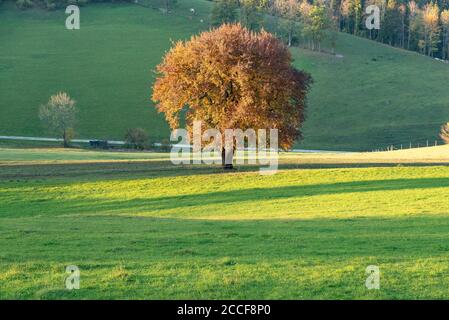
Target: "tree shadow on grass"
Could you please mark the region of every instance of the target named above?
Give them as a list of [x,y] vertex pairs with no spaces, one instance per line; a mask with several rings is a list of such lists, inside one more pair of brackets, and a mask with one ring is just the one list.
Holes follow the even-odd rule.
[[[98,204],[100,209],[110,209],[137,208],[152,211],[170,209],[185,209],[192,206],[202,206],[218,204],[228,204],[242,202],[246,202],[270,200],[281,200],[290,198],[305,197],[351,193],[358,193],[378,191],[392,191],[449,187],[449,179],[445,178],[426,178],[424,179],[402,179],[347,182],[328,184],[307,185],[266,188],[257,188],[215,192],[210,192],[202,194],[185,195],[162,197],[151,199],[141,199],[110,201]],[[96,203],[84,204],[91,207],[91,204],[95,210]]]
[[[191,175],[212,174],[224,174],[240,172],[259,172],[259,168],[266,168],[266,166],[246,165],[235,166],[235,170],[223,170],[220,165],[174,165],[168,160],[155,160],[147,161],[143,160],[133,161],[103,161],[99,162],[61,163],[44,163],[16,164],[12,163],[0,165],[0,180],[27,179],[58,178],[73,178],[90,177],[94,175],[102,179],[128,178],[127,179],[146,177],[187,176]],[[279,163],[278,170],[307,169],[361,168],[380,167],[411,166],[449,166],[449,161],[445,162],[418,162],[400,163],[396,162],[346,163],[345,162],[339,163],[283,163]]]
[[[53,215],[73,213],[81,214],[86,213],[116,212],[121,213],[144,211],[148,213],[171,209],[180,210],[189,210],[189,207],[199,206],[222,205],[237,203],[277,200],[325,195],[333,195],[382,191],[389,191],[445,188],[449,187],[449,178],[423,178],[421,179],[405,179],[377,180],[346,182],[327,184],[299,185],[269,188],[256,188],[182,195],[157,197],[153,198],[140,198],[127,200],[93,199],[78,199],[70,200],[49,198],[44,201],[42,209],[38,207],[36,214],[42,214],[43,210]],[[9,216],[14,213],[3,212]],[[33,214],[31,208],[28,214]]]

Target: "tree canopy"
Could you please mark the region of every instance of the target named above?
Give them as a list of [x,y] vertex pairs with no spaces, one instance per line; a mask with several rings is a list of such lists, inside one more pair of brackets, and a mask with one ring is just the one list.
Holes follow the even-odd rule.
[[219,26],[224,23],[231,23],[236,21],[238,17],[237,8],[238,10],[238,4],[237,0],[215,0],[213,8],[211,14],[211,24],[215,26]]
[[310,75],[292,67],[292,57],[287,47],[273,35],[264,31],[252,32],[238,24],[225,24],[220,27],[193,37],[188,41],[176,42],[157,67],[158,76],[154,85],[152,98],[157,104],[158,111],[163,112],[171,128],[178,128],[182,117],[188,131],[192,132],[193,121],[201,120],[204,127],[215,128],[221,131],[231,128],[248,129],[278,129],[280,148],[289,149],[297,138],[301,137],[300,129],[305,117],[306,94],[312,81]]
[[75,106],[76,102],[65,92],[60,92],[51,96],[47,104],[41,106],[39,110],[39,118],[49,130],[49,131],[62,137],[64,142],[64,146],[68,146],[69,141],[73,134],[73,130],[76,120],[76,115],[78,111]]

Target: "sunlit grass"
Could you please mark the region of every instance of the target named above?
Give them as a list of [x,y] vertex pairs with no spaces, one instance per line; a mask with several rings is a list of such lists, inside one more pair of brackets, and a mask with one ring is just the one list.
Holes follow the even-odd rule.
[[[114,175],[97,173],[80,177],[22,177],[2,179],[0,186],[0,298],[101,298],[287,298],[443,298],[448,296],[449,268],[447,264],[449,244],[449,169],[445,167],[302,169],[281,170],[274,176],[260,176],[258,172],[210,173],[200,171],[173,175],[163,171],[146,176],[141,173]],[[74,264],[81,268],[81,290],[69,291],[64,288],[65,266]],[[365,269],[370,263],[381,267],[381,290],[365,289]],[[3,165],[2,174],[11,168]]]

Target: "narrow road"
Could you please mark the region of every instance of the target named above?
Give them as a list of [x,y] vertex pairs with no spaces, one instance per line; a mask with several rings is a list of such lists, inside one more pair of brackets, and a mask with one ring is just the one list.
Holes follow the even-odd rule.
[[[14,136],[0,136],[0,140],[13,140],[30,141],[53,142],[63,142],[63,138],[58,138],[36,137]],[[351,153],[346,151],[337,151],[319,150],[297,149],[293,149],[289,152],[310,153]],[[87,143],[87,144],[91,141],[96,141],[100,139],[73,139],[70,141],[77,143]],[[126,141],[112,140],[107,140],[108,144],[115,145],[124,145]],[[189,147],[191,146],[180,145],[176,145],[179,147]],[[155,146],[161,146],[161,143],[154,143]]]
[[[0,140],[13,140],[32,141],[53,142],[61,142],[64,140],[60,138],[33,137],[15,136],[0,136]],[[97,139],[72,139],[71,141],[78,143],[88,143],[91,141],[99,140]],[[123,141],[108,140],[107,142],[110,144],[113,144],[122,145],[126,143]]]

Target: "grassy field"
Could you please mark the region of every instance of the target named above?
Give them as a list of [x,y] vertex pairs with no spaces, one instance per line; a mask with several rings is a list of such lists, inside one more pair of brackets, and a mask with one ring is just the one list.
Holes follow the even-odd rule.
[[[383,298],[448,298],[449,253],[449,167],[431,165],[437,157],[418,156],[419,150],[364,154],[282,155],[282,169],[274,176],[262,176],[250,168],[240,168],[232,173],[224,173],[217,167],[174,167],[168,163],[166,154],[123,153],[50,150],[24,150],[0,149],[0,299],[140,298],[144,299],[205,298],[339,299],[344,298],[378,299]],[[81,290],[67,291],[64,286],[65,266],[75,264],[81,269]],[[380,290],[366,290],[365,285],[365,267],[376,264],[381,270]],[[370,168],[355,168],[351,161],[358,163],[361,156],[372,160]],[[397,165],[403,157],[416,160],[415,166]],[[307,168],[308,162],[315,164],[321,158],[321,168]],[[338,164],[342,167],[326,168],[327,164]],[[441,149],[432,149],[435,154],[447,152]],[[376,164],[382,157],[385,164]]]
[[[80,138],[122,139],[127,127],[144,127],[149,131],[153,140],[160,141],[168,137],[168,128],[162,116],[156,113],[150,100],[154,68],[170,45],[170,40],[183,39],[208,28],[210,2],[201,0],[182,0],[172,15],[164,15],[159,11],[134,5],[116,4],[89,5],[81,8],[81,30],[68,32],[64,27],[65,16],[64,11],[18,10],[10,3],[4,3],[0,9],[0,117],[0,135],[47,136],[37,117],[37,107],[48,100],[49,96],[59,90],[66,90],[77,100],[80,111],[77,131]],[[339,34],[337,52],[341,57],[295,48],[291,49],[297,66],[311,72],[315,81],[310,97],[310,106],[304,134],[306,139],[299,146],[305,148],[337,150],[370,150],[393,144],[422,144],[437,139],[440,125],[449,120],[448,65],[422,56],[345,34]],[[188,18],[191,6],[196,9],[197,15],[192,19]]]
[[[449,295],[449,146],[380,152],[281,153],[279,171],[271,176],[260,175],[255,165],[240,165],[229,173],[214,165],[171,165],[168,153],[46,148],[52,143],[0,141],[0,299],[355,299],[447,299]],[[9,2],[0,5],[0,135],[48,136],[37,119],[37,108],[58,90],[67,91],[77,100],[80,110],[77,132],[79,138],[122,139],[127,127],[142,127],[148,130],[154,143],[169,138],[169,129],[162,116],[156,113],[150,99],[155,67],[173,40],[184,39],[209,27],[210,2],[202,0],[182,0],[171,15],[132,4],[93,4],[81,8],[81,31],[69,31],[64,28],[64,11],[18,10]],[[440,124],[449,120],[448,92],[449,65],[422,56],[345,34],[338,34],[337,56],[292,47],[296,66],[310,72],[315,80],[309,99],[310,105],[301,148],[339,150],[371,150],[392,145],[408,147],[409,143],[425,145],[436,141]],[[81,289],[70,291],[65,288],[67,265],[77,265],[81,272]],[[381,270],[380,290],[367,290],[365,268],[376,264]],[[189,10],[196,8],[196,16],[189,18]]]

